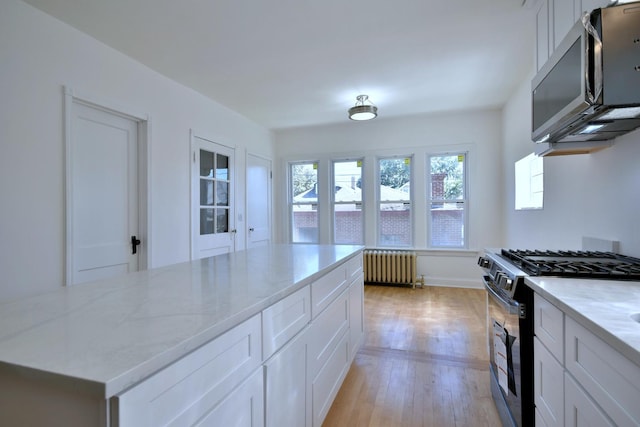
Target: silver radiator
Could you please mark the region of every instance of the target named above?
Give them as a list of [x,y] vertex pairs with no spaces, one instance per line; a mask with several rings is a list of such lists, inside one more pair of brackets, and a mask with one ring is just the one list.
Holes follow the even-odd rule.
[[[411,285],[415,287],[417,280],[416,264],[417,256],[415,252],[406,250],[388,250],[364,249],[364,281],[372,283],[405,284]],[[423,279],[418,281],[424,284]]]

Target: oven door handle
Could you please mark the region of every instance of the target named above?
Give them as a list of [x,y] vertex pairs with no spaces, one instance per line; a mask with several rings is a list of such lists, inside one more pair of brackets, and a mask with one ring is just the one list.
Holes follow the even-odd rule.
[[489,283],[487,279],[487,276],[483,276],[484,285],[488,292],[489,297],[490,297],[494,300],[510,314],[520,315],[519,305],[518,302],[506,299],[502,296],[497,293]]

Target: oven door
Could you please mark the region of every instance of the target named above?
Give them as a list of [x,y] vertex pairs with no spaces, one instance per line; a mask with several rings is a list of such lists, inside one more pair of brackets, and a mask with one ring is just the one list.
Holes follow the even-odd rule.
[[484,280],[488,298],[488,329],[492,394],[504,426],[522,426],[521,357],[520,307],[518,302],[508,298],[501,292],[496,290],[489,278],[485,276]]

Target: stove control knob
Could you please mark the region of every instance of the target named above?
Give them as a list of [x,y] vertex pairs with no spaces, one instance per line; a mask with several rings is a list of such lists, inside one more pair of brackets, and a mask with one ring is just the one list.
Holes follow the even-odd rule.
[[513,286],[513,280],[511,279],[507,279],[505,285],[505,289],[511,291]]
[[505,277],[504,273],[500,272],[497,272],[495,276],[495,277],[494,281],[497,287],[502,288],[503,288],[503,283],[506,277]]
[[488,259],[481,257],[479,257],[478,261],[478,265],[483,268],[489,268],[490,264],[490,262]]

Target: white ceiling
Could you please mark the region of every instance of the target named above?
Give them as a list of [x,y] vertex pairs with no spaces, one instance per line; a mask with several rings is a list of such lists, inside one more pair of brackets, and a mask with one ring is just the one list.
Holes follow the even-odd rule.
[[425,113],[502,106],[514,88],[530,72],[534,55],[534,11],[521,6],[521,0],[233,0],[24,0],[29,3],[173,79],[186,85],[270,129],[277,129],[348,121],[346,110],[353,105],[358,94],[365,93],[379,107],[379,118]]

